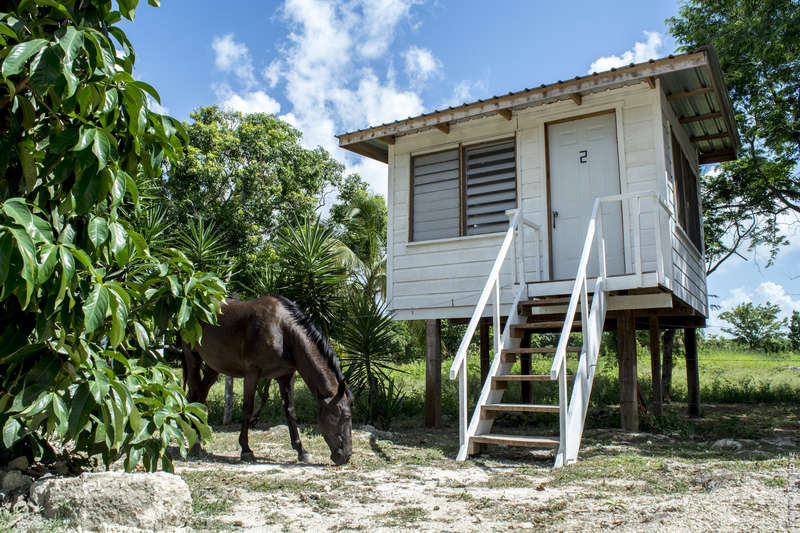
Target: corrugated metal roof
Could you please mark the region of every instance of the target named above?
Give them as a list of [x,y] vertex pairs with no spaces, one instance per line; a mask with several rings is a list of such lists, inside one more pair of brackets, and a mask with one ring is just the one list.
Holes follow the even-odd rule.
[[655,78],[659,78],[673,108],[701,153],[701,162],[713,162],[734,159],[739,143],[731,105],[721,75],[715,50],[711,47],[704,47],[695,51],[583,76],[577,76],[573,79],[526,89],[445,109],[439,109],[413,117],[338,135],[340,147],[383,162],[388,161],[388,144],[394,144],[396,137],[437,128],[447,133],[451,124],[498,114],[510,120],[513,112],[524,108],[572,98],[579,105],[583,95],[647,81],[653,86]]

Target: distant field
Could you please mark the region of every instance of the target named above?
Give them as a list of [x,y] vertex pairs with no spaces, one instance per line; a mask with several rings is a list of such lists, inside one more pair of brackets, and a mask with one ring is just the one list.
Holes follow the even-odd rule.
[[[703,402],[722,404],[729,403],[783,403],[800,401],[800,353],[767,354],[747,351],[711,350],[699,353],[701,396]],[[394,378],[405,394],[397,420],[421,418],[424,404],[425,374],[425,360],[399,365]],[[614,353],[600,357],[592,394],[592,405],[604,411],[614,410],[618,401],[617,366]],[[448,376],[451,360],[446,358],[442,366],[443,410],[445,417],[454,420],[457,414],[457,382],[449,380]],[[316,405],[302,381],[298,378],[296,388],[296,406],[299,421],[308,423],[314,422],[316,417]],[[686,392],[685,362],[682,353],[677,353],[674,358],[672,400],[685,402]],[[651,396],[650,361],[648,352],[640,346],[638,364],[639,380],[643,395],[647,401]],[[210,420],[218,424],[222,418],[224,387],[221,379],[212,389],[209,398]],[[278,398],[277,386],[272,383],[271,400],[262,412],[262,420],[278,422],[284,419],[282,407]],[[538,403],[556,402],[557,389],[555,382],[532,383],[534,397]],[[469,395],[472,404],[476,401],[480,386],[479,381],[480,369],[478,356],[469,357]],[[533,360],[533,373],[548,373],[550,361],[545,358]],[[238,420],[241,407],[241,380],[236,380],[235,389],[237,397],[234,408],[234,418]],[[511,384],[504,400],[512,402],[519,399],[519,384]],[[609,416],[596,420],[597,424],[616,424],[617,416],[608,412]],[[577,355],[572,355],[569,366],[570,371],[575,368]]]

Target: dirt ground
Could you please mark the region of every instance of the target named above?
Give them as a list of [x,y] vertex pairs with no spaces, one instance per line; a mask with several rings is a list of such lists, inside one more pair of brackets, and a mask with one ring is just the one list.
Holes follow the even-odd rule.
[[[238,462],[237,428],[218,428],[205,456],[176,463],[176,470],[190,486],[194,501],[194,531],[605,531],[800,531],[800,466],[797,455],[800,438],[800,407],[707,406],[705,418],[691,423],[679,415],[680,406],[675,406],[671,426],[656,434],[626,434],[611,430],[586,430],[579,462],[562,469],[552,469],[553,453],[494,447],[467,462],[456,462],[457,432],[455,426],[432,431],[407,426],[389,433],[369,429],[354,429],[354,454],[349,466],[333,467],[324,440],[309,427],[304,433],[304,443],[314,456],[312,464],[298,464],[285,425],[251,431],[251,445],[258,459],[254,464]],[[510,419],[504,432],[513,431],[516,421]]]

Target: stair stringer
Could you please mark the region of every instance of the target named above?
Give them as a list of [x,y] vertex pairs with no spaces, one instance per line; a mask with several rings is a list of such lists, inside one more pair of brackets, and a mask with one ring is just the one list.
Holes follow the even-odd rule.
[[520,348],[521,339],[512,337],[510,333],[512,325],[524,323],[528,318],[519,314],[519,306],[524,294],[527,298],[528,289],[525,284],[520,284],[514,301],[508,314],[508,318],[501,338],[500,351],[495,353],[489,370],[467,430],[466,446],[461,448],[458,453],[457,460],[465,460],[467,456],[476,453],[475,446],[470,440],[472,436],[490,433],[493,423],[493,419],[481,419],[481,407],[486,404],[499,403],[502,399],[505,389],[492,389],[492,377],[510,372],[514,364],[503,361],[502,350]]
[[608,297],[605,288],[605,280],[599,279],[596,284],[591,308],[588,319],[583,319],[583,334],[584,342],[575,374],[567,415],[566,432],[566,438],[561,441],[566,443],[566,449],[559,448],[554,466],[559,467],[576,462],[580,446],[591,393],[607,310],[607,303]]

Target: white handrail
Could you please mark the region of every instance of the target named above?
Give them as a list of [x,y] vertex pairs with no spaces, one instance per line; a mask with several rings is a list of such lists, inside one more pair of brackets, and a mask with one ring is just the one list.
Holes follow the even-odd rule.
[[449,375],[451,380],[456,378],[459,368],[466,358],[467,350],[483,313],[485,307],[496,281],[499,277],[500,272],[513,239],[516,228],[520,215],[520,210],[517,210],[509,226],[497,257],[490,272],[486,283],[477,302],[475,310],[468,324],[467,329],[452,363]]
[[[512,244],[514,244],[513,272],[514,283],[520,285],[515,301],[519,301],[522,291],[527,291],[527,283],[525,277],[525,251],[523,226],[529,226],[537,232],[537,263],[541,263],[539,256],[541,252],[540,242],[541,238],[539,226],[521,215],[522,209],[518,209],[505,211],[510,218],[509,226],[491,270],[453,361],[449,374],[450,379],[458,378],[460,451],[459,457],[464,458],[469,437],[468,432],[466,354],[490,296],[494,293],[492,308],[494,335],[494,350],[496,359],[509,337],[510,324],[507,322],[502,335],[500,334],[501,304],[501,296],[500,273]],[[519,247],[515,238],[519,230]]]

